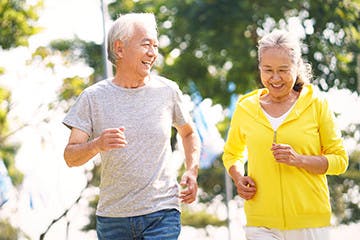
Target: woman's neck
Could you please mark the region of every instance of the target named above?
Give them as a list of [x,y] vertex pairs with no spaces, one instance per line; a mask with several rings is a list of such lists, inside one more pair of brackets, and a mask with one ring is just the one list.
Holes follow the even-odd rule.
[[270,105],[271,103],[276,104],[292,103],[294,102],[298,99],[299,93],[293,90],[287,95],[278,97],[270,95],[268,92],[268,94],[264,96],[263,100],[269,103]]

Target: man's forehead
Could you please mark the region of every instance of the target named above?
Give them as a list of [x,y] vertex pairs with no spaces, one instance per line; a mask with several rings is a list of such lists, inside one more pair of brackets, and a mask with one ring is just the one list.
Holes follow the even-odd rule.
[[157,40],[157,36],[158,34],[156,28],[153,27],[148,25],[149,26],[143,25],[145,26],[136,26],[134,30],[135,35],[141,36],[142,39],[146,39],[144,38],[150,39]]

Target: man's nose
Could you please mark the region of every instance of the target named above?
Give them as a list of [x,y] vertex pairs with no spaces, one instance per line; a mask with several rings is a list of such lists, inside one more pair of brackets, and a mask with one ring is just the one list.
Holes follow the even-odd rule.
[[149,48],[147,53],[152,56],[157,55],[158,51],[156,47],[152,46],[150,47]]

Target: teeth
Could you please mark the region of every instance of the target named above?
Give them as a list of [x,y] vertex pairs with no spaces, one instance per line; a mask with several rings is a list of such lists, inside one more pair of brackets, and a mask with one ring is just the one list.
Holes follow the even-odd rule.
[[273,87],[278,88],[282,86],[282,84],[271,84]]

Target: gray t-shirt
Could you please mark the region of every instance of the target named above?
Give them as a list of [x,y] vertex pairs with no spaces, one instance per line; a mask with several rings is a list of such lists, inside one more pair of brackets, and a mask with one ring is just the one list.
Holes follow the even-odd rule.
[[70,128],[74,127],[87,133],[91,139],[98,137],[104,129],[124,126],[126,139],[128,143],[126,147],[105,152],[101,152],[101,162],[102,166],[99,201],[96,214],[100,216],[115,217],[125,217],[136,216],[150,213],[164,209],[179,208],[177,173],[172,168],[172,153],[170,141],[172,126],[180,126],[191,121],[189,113],[185,106],[182,93],[176,83],[163,77],[151,75],[151,80],[142,87],[131,89],[120,87],[112,83],[111,79],[102,80],[84,90],[63,120],[64,124]]

